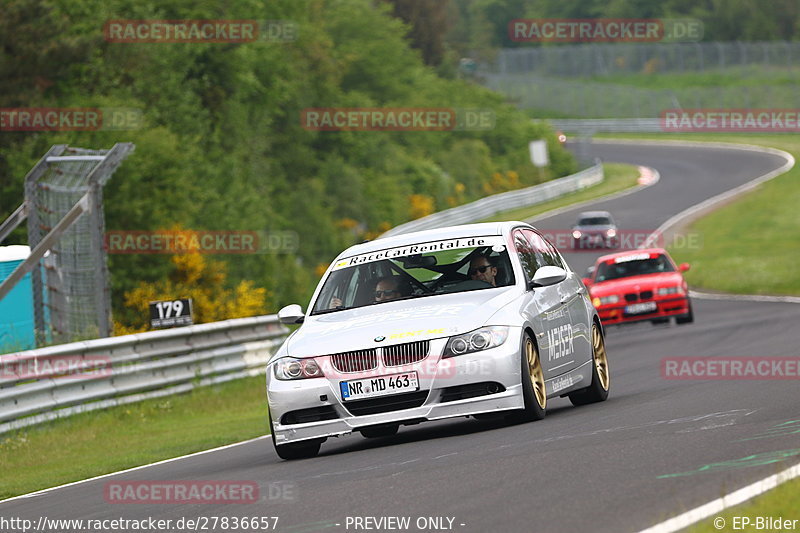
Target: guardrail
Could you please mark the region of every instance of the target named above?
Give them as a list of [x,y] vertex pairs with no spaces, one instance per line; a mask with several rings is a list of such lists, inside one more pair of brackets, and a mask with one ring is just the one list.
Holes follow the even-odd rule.
[[556,119],[547,121],[554,128],[566,132],[576,133],[582,135],[592,135],[599,132],[620,133],[632,132],[635,133],[660,133],[664,131],[663,128],[662,120],[658,118],[632,118],[626,119],[616,118],[614,119]]
[[468,204],[435,213],[407,223],[399,225],[382,234],[379,238],[392,236],[417,231],[469,223],[487,218],[501,212],[544,202],[587,187],[602,182],[604,178],[602,164],[596,160],[594,165],[575,174],[523,189],[493,195]]
[[0,356],[0,434],[19,428],[74,414],[188,391],[195,387],[219,383],[263,372],[271,354],[287,335],[288,329],[279,323],[276,315],[222,321],[186,327],[65,344]]

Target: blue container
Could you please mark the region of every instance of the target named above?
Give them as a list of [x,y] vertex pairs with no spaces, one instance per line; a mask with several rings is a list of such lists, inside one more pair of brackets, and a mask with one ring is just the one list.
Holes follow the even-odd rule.
[[[0,301],[0,353],[7,353],[31,349],[35,348],[35,327],[32,282],[30,272]],[[12,246],[0,247],[0,282],[6,279],[30,254],[30,247],[18,245]]]

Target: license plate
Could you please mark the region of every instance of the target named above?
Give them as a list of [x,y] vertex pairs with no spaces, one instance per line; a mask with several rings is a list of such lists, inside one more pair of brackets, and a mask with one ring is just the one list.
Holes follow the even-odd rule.
[[657,310],[657,306],[656,302],[644,302],[626,306],[625,311],[626,314],[641,314],[655,311]]
[[347,381],[340,381],[340,388],[342,399],[346,401],[410,392],[419,390],[418,377],[415,371],[406,373]]

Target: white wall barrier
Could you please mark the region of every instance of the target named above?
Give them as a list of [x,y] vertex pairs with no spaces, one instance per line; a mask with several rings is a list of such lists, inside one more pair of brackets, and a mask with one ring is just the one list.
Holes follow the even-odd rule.
[[486,197],[471,203],[435,213],[395,227],[380,236],[386,237],[423,230],[470,223],[487,218],[504,211],[541,203],[587,187],[602,182],[604,178],[602,165],[598,160],[593,166],[575,174],[550,181],[523,189],[506,192]]

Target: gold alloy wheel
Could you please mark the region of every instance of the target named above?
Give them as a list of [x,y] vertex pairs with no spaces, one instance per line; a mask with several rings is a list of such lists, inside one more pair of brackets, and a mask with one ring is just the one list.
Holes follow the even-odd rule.
[[534,391],[537,403],[541,409],[545,409],[547,400],[544,380],[542,368],[539,360],[538,353],[531,339],[527,339],[525,347],[526,355],[531,383]]
[[603,337],[597,324],[593,324],[592,329],[593,349],[594,361],[596,368],[597,375],[599,379],[602,389],[608,391],[610,379],[607,358]]

